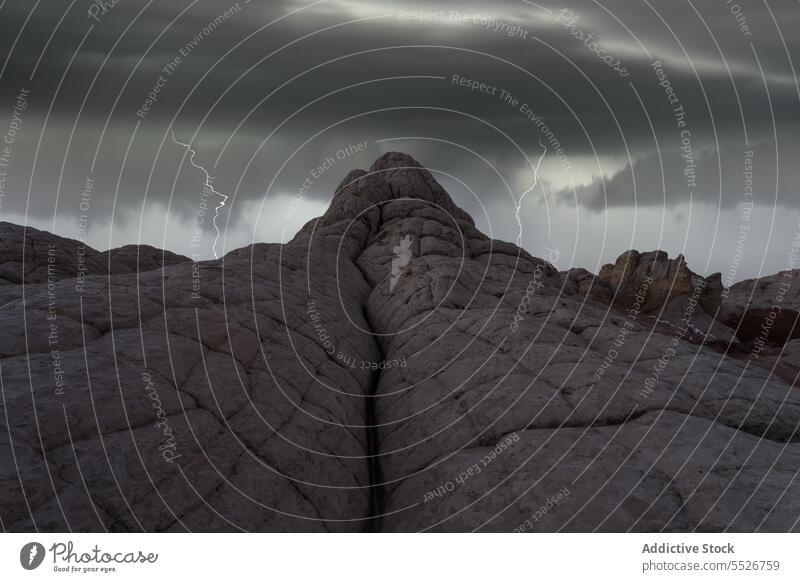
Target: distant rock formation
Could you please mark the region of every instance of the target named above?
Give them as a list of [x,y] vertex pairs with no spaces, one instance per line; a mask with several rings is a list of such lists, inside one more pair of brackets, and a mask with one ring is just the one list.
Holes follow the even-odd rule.
[[[730,317],[771,305],[747,299],[746,284],[724,293],[718,276],[703,278],[691,272],[682,257],[630,251],[596,275],[576,268],[565,274],[512,244],[488,238],[422,166],[408,155],[393,152],[344,178],[324,215],[311,221],[287,245],[255,244],[199,265],[149,250],[92,254],[94,273],[79,292],[73,278],[77,242],[3,225],[0,356],[5,413],[0,420],[0,511],[5,529],[15,531],[622,531],[799,531],[800,393],[788,373],[800,364],[797,340],[780,347],[784,355],[747,353]],[[136,285],[122,271],[101,271],[110,263],[139,266]],[[782,373],[751,363],[768,357],[780,359]],[[42,273],[48,268],[63,275],[50,286]],[[48,264],[47,244],[57,247],[55,266]],[[398,276],[398,246],[402,247],[402,274]]]
[[30,284],[47,283],[48,279],[59,280],[81,276],[140,273],[183,262],[191,260],[167,250],[160,250],[148,245],[128,245],[108,251],[100,252],[79,241],[65,238],[31,227],[20,226],[0,221],[0,286],[7,285]]
[[567,273],[567,281],[575,281],[569,287],[578,293],[624,310],[636,307],[642,314],[669,313],[675,314],[685,310],[691,300],[697,302],[705,313],[712,315],[721,307],[722,287],[721,274],[715,274],[708,278],[701,277],[689,269],[682,254],[675,259],[669,259],[668,254],[662,251],[640,253],[634,249],[624,253],[612,264],[605,265],[596,277],[583,269],[574,269]]
[[723,310],[721,317],[729,326],[735,329],[738,338],[756,348],[762,345],[781,346],[792,340],[800,339],[800,271],[794,270],[752,280],[743,281],[726,290]]

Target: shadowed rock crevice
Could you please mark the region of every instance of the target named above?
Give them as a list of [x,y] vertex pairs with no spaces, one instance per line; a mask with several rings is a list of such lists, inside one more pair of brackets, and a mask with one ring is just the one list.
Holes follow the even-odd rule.
[[[383,374],[382,368],[393,359],[386,354],[391,342],[385,339],[386,328],[383,311],[379,304],[386,295],[392,293],[391,285],[392,277],[401,278],[414,266],[405,264],[393,270],[393,252],[402,239],[407,215],[411,214],[419,217],[417,222],[434,225],[425,234],[429,239],[445,225],[460,220],[461,227],[471,229],[476,236],[471,218],[453,204],[450,198],[427,171],[411,157],[404,154],[390,153],[379,159],[368,171],[358,170],[351,171],[336,190],[331,206],[323,217],[312,221],[302,228],[295,241],[329,236],[329,231],[342,232],[347,242],[353,241],[346,260],[352,260],[371,287],[369,299],[363,306],[363,320],[367,323],[367,333],[376,333],[376,343],[380,356],[379,362],[370,362],[378,367],[370,377],[369,396],[366,400],[367,434],[369,462],[371,518],[369,524],[370,531],[379,531],[385,502],[377,414],[378,388]],[[421,249],[418,236],[413,250],[419,255]],[[427,241],[428,255],[434,250]],[[416,235],[422,234],[417,228]]]

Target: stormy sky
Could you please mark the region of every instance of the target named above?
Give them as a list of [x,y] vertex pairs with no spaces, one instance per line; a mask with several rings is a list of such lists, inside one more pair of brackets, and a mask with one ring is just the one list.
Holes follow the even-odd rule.
[[722,272],[728,282],[794,267],[788,255],[800,231],[799,94],[794,66],[800,62],[800,4],[792,0],[581,0],[563,4],[520,0],[407,2],[380,0],[175,1],[0,0],[0,220],[28,224],[74,238],[87,228],[89,244],[99,249],[139,242],[209,259],[254,241],[287,241],[304,222],[324,212],[336,185],[351,168],[367,167],[385,151],[403,150],[427,166],[487,234],[513,242],[518,234],[515,212],[520,204],[522,246],[536,256],[549,256],[561,269],[577,265],[595,271],[629,248],[683,253],[696,273]]

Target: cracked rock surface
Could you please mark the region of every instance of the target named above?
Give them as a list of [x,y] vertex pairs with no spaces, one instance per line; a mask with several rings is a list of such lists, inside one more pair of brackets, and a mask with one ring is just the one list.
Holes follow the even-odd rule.
[[[730,353],[741,340],[726,313],[747,312],[738,288],[723,296],[719,277],[701,278],[690,271],[685,258],[631,251],[595,275],[576,268],[566,274],[510,243],[487,238],[426,170],[407,154],[391,153],[345,177],[323,216],[308,223],[288,245],[256,244],[199,264],[146,247],[95,253],[81,290],[73,277],[77,242],[4,224],[0,261],[2,407],[0,438],[0,519],[5,530],[173,531],[800,531],[800,393],[787,376]],[[783,357],[799,366],[797,341],[782,342]]]

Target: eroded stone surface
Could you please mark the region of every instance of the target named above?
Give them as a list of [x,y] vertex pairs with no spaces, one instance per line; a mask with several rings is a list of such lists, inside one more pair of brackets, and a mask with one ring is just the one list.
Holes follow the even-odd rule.
[[721,318],[728,325],[736,330],[737,338],[753,347],[762,349],[766,346],[782,346],[788,341],[800,339],[800,270],[789,270],[771,276],[741,282],[726,290]]
[[[717,276],[704,280],[691,272],[682,257],[671,261],[664,253],[627,253],[597,276],[576,269],[565,274],[509,243],[488,239],[416,160],[395,152],[345,177],[325,215],[308,223],[289,245],[254,245],[199,266],[180,262],[157,271],[90,278],[81,295],[70,278],[58,281],[52,297],[43,283],[26,284],[25,295],[3,303],[2,376],[8,430],[1,430],[0,516],[6,529],[65,529],[323,531],[557,531],[779,531],[798,530],[800,392],[780,376],[727,353],[734,336],[712,342],[721,299]],[[56,392],[48,315],[54,296],[60,365],[64,371],[63,395]],[[158,451],[165,441],[152,393],[176,437],[174,453]],[[653,278],[638,310],[635,296],[645,278]],[[694,302],[691,325],[681,328],[681,317]]]
[[[341,304],[337,289],[335,265],[328,259],[338,251],[334,237],[285,245],[256,245],[197,266],[185,262],[154,271],[104,277],[90,276],[79,293],[74,280],[63,278],[54,284],[26,284],[24,296],[1,306],[4,405],[0,486],[0,513],[5,528],[13,530],[163,530],[362,531],[371,520],[364,397],[370,386],[370,371],[348,369],[327,352],[311,324],[307,297],[313,295],[329,334],[341,338],[340,347],[363,359],[376,359],[377,349],[370,335],[354,333],[343,314],[343,305],[358,317],[369,288],[353,263],[341,265]],[[135,253],[124,250],[111,255],[135,260]],[[309,286],[305,268],[315,271]],[[73,258],[68,251],[55,257]]]

